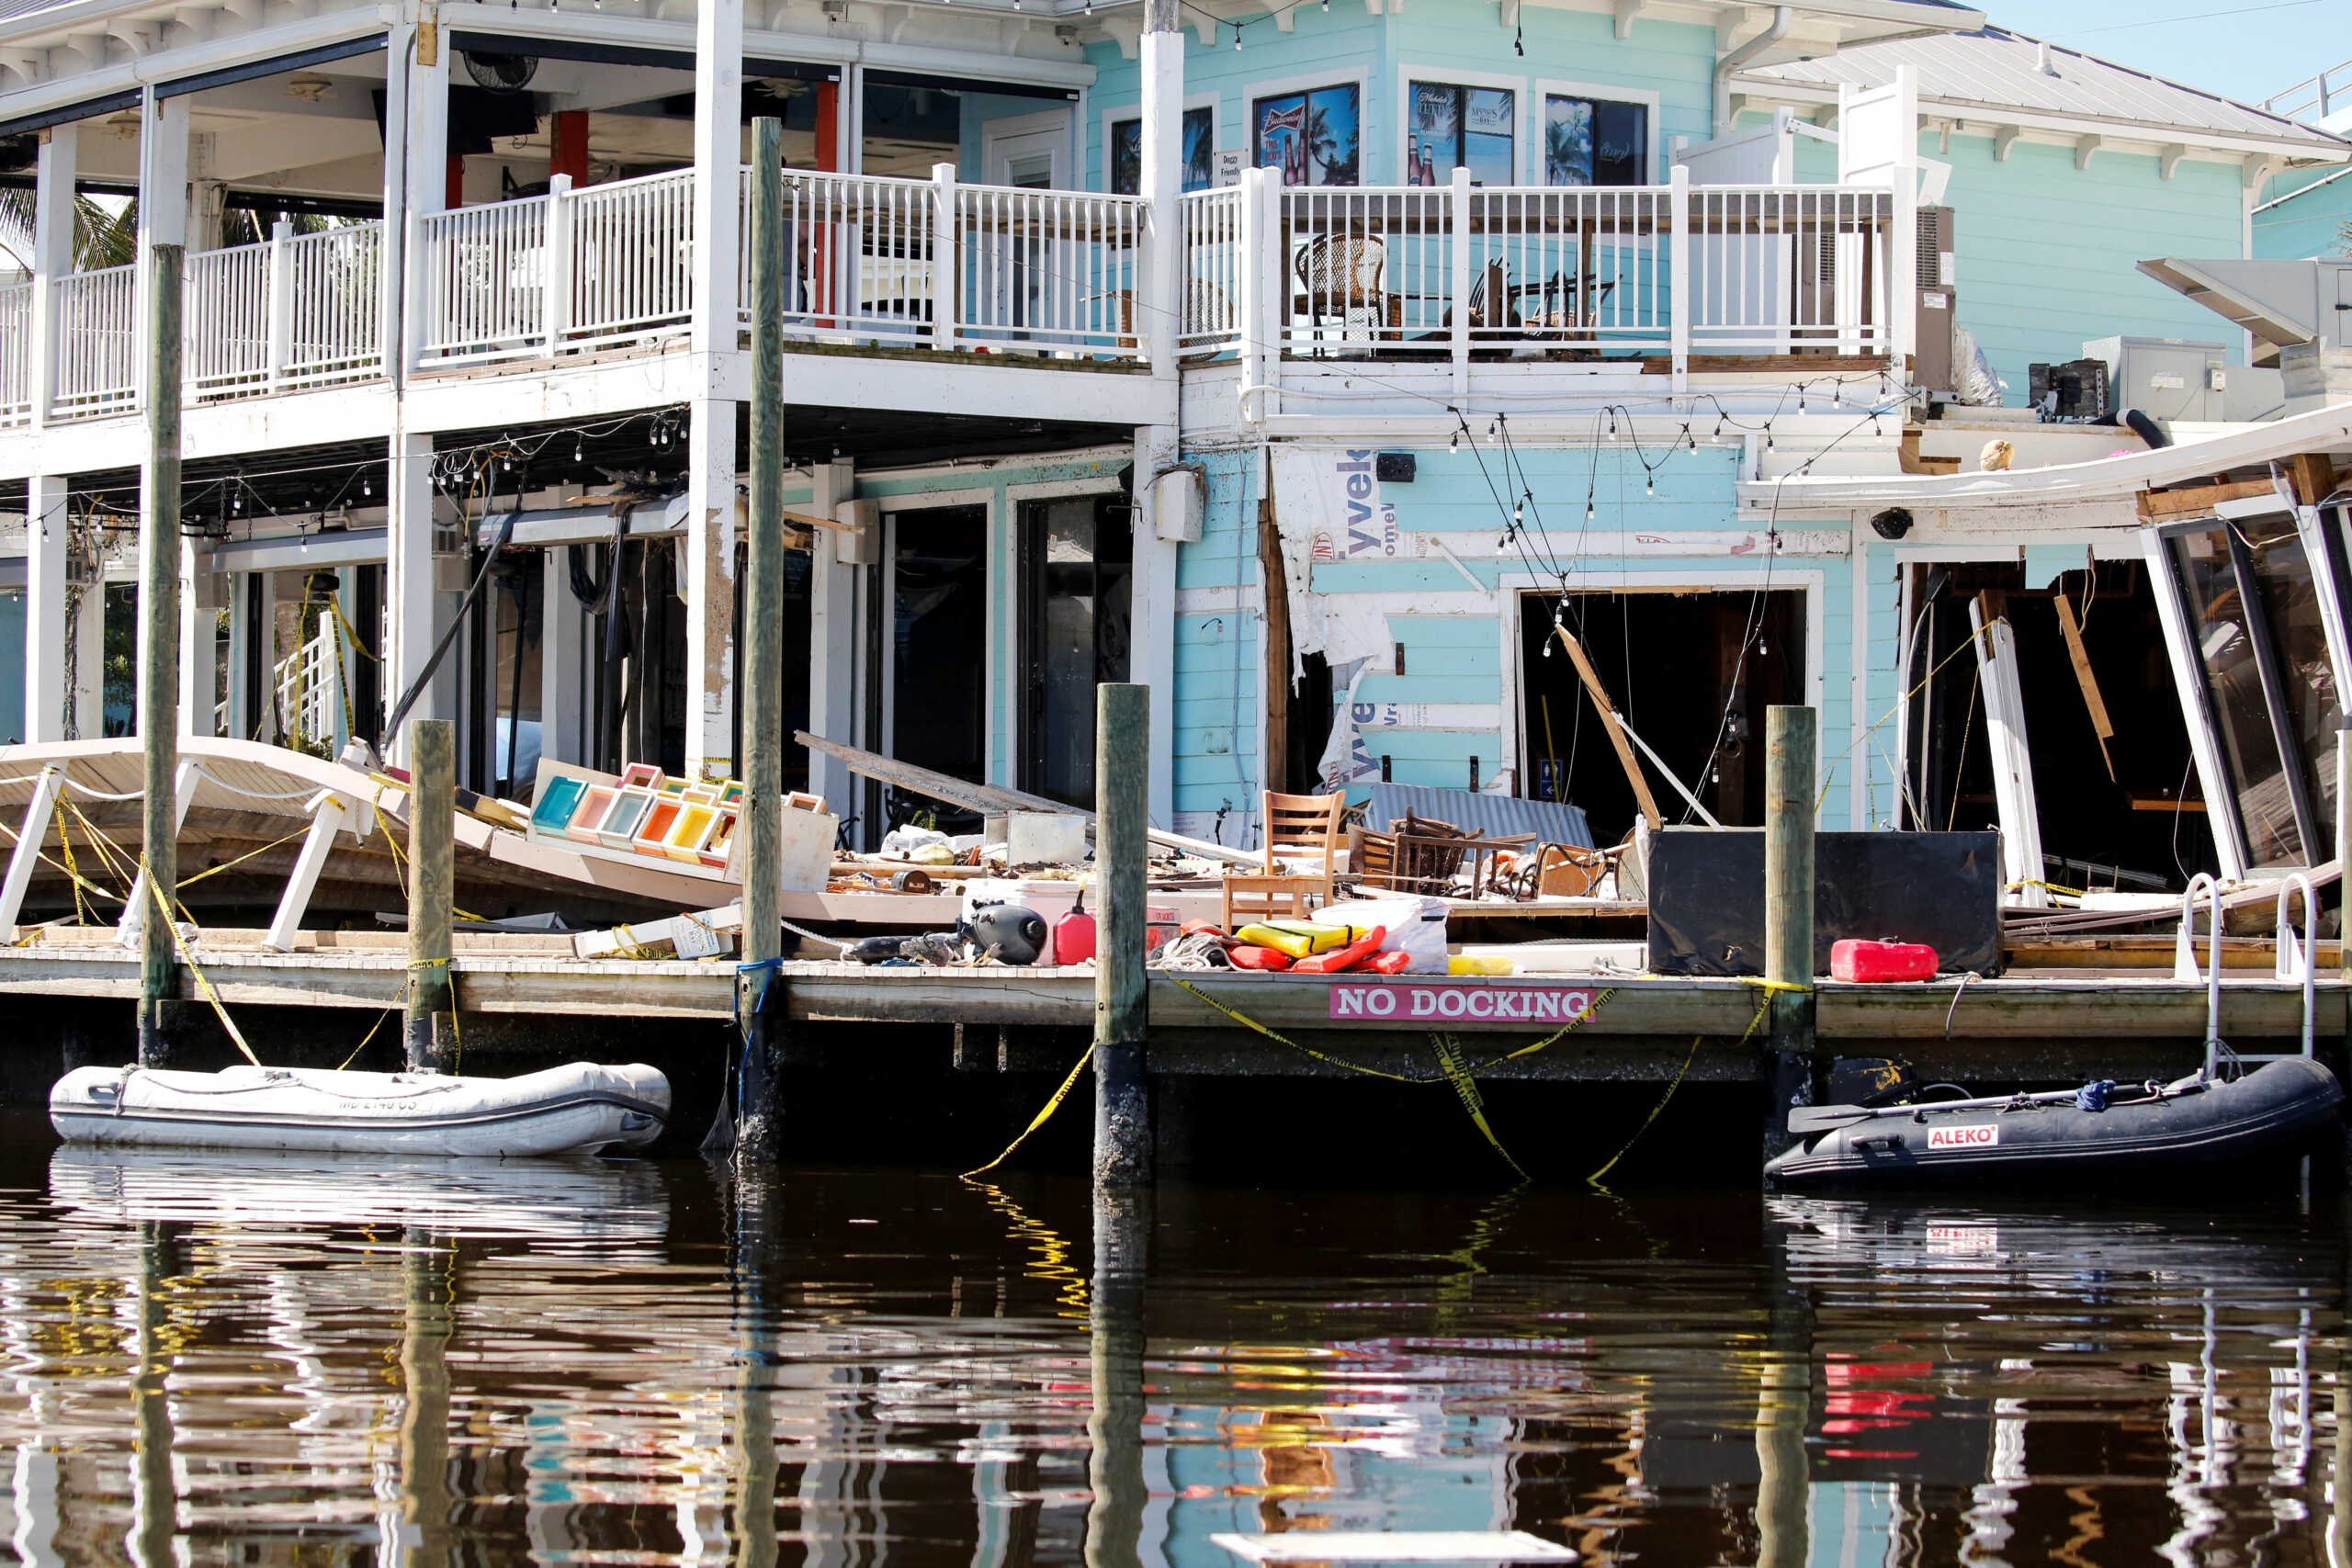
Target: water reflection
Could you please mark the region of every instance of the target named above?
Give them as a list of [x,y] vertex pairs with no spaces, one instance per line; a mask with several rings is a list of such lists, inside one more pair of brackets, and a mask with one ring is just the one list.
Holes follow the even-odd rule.
[[2341,1222],[2243,1205],[2224,1214],[1702,1196],[1449,1195],[1164,1190],[1097,1214],[1085,1185],[1015,1176],[991,1190],[909,1172],[803,1172],[738,1186],[695,1164],[451,1167],[53,1152],[12,1122],[0,1141],[0,1556],[28,1563],[324,1562],[1230,1564],[1216,1532],[1525,1529],[1611,1563],[2346,1562],[2338,1475],[2346,1250]]

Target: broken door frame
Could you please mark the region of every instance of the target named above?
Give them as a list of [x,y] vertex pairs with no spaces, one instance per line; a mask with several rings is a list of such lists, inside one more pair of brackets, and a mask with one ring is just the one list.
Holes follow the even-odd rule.
[[[1584,567],[1555,579],[1513,570],[1502,573],[1489,601],[1499,627],[1500,679],[1498,751],[1513,770],[1518,794],[1532,788],[1523,711],[1525,687],[1521,620],[1522,600],[1530,594],[1632,592],[1647,593],[1786,592],[1803,594],[1804,624],[1804,701],[1819,712],[1828,688],[1825,677],[1826,592],[1832,566],[1842,579],[1847,573],[1844,559],[1811,556],[1775,558],[1769,572],[1761,569]],[[1816,727],[1815,776],[1825,778],[1826,727]],[[1473,597],[1445,592],[1427,595],[1430,614],[1451,610],[1448,601]],[[1849,660],[1861,656],[1858,642],[1846,649]]]

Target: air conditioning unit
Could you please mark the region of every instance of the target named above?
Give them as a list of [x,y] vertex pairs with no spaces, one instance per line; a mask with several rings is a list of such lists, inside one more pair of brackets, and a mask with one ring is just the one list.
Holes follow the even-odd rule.
[[1916,275],[1917,284],[1914,381],[1930,394],[1951,394],[1957,390],[1952,333],[1958,320],[1954,276],[1954,209],[1947,206],[1921,207],[1917,212]]

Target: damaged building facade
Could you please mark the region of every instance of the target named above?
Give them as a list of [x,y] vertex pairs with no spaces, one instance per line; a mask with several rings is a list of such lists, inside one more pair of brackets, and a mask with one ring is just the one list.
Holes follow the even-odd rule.
[[[944,773],[1075,801],[1091,797],[1093,684],[1153,686],[1152,817],[1180,833],[1250,845],[1261,790],[1405,783],[1575,803],[1604,842],[1647,820],[1761,821],[1763,708],[1803,702],[1820,711],[1826,827],[1992,826],[2000,818],[2003,716],[1977,677],[1971,611],[2010,628],[2041,765],[2045,852],[2175,881],[2177,867],[2230,863],[2181,804],[2200,795],[2139,519],[1904,502],[1916,482],[1963,484],[1995,441],[2022,470],[2143,450],[2122,428],[2031,421],[2030,365],[2079,359],[2094,339],[2216,338],[2214,396],[2150,410],[2181,443],[2267,417],[2242,333],[2134,266],[2158,254],[2244,256],[2250,194],[2280,169],[2340,165],[2352,150],[2325,133],[1987,28],[1978,12],[1923,0],[1343,1],[1336,6],[808,3],[164,6],[127,3],[0,21],[0,142],[23,188],[25,281],[0,289],[0,497],[20,512],[22,739],[52,742],[123,728],[107,662],[129,646],[146,312],[129,241],[187,245],[182,710],[192,728],[326,749],[379,732],[392,708],[458,719],[461,784],[520,798],[542,760],[723,777],[738,769],[750,118],[785,121],[789,523],[787,725]],[[786,782],[826,796],[865,844],[928,803],[794,749]],[[1962,408],[1977,363],[1951,352],[1957,317],[2012,406]],[[2097,826],[2110,784],[2134,829]],[[2075,874],[2018,863],[2019,886]]]

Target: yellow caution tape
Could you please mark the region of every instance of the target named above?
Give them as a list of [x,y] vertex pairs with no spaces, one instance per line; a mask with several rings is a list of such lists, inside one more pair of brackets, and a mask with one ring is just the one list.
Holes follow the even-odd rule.
[[[1598,1187],[1601,1179],[1619,1163],[1663,1111],[1695,1060],[1696,1054],[1704,1036],[1694,1036],[1685,1060],[1657,1102],[1623,1145],[1600,1167],[1588,1176],[1588,1183]],[[1738,1043],[1743,1045],[1754,1036],[1769,1010],[1769,995],[1758,1006]],[[1779,983],[1758,982],[1775,989],[1796,989],[1803,988]]]
[[1430,1038],[1447,1079],[1451,1082],[1472,1121],[1498,1155],[1523,1182],[1529,1179],[1528,1174],[1501,1144],[1486,1118],[1482,1098],[1463,1061],[1458,1041],[1453,1035],[1432,1032]]
[[1048,1100],[1028,1125],[1000,1155],[987,1164],[963,1174],[964,1179],[968,1179],[993,1170],[1012,1156],[1024,1142],[1051,1118],[1069,1093],[1092,1058],[1095,1047],[1091,1044]]

